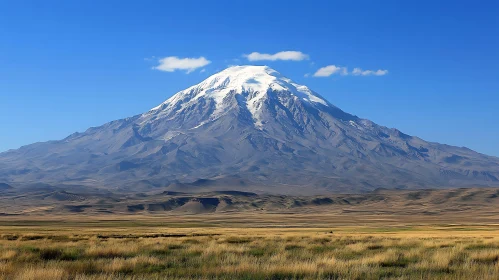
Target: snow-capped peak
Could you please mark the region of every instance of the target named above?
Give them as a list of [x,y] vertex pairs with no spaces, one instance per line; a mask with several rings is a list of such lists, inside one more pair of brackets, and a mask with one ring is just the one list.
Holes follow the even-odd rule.
[[163,103],[142,116],[145,123],[150,117],[159,118],[174,118],[178,113],[182,112],[186,109],[196,105],[209,103],[214,104],[213,109],[210,109],[209,117],[205,120],[196,124],[195,128],[217,119],[225,114],[232,103],[226,97],[230,95],[239,95],[238,100],[240,106],[244,106],[252,116],[255,127],[261,128],[266,121],[263,119],[262,112],[263,104],[268,100],[270,92],[279,92],[279,102],[288,102],[284,100],[300,100],[313,106],[332,106],[327,101],[304,85],[300,85],[293,82],[276,71],[267,66],[233,66],[211,76],[200,83],[177,93]]
[[244,92],[249,93],[257,93],[257,97],[265,95],[268,90],[282,91],[286,91],[305,101],[312,103],[319,103],[328,106],[328,102],[305,86],[294,83],[289,79],[267,66],[255,66],[248,65],[244,66],[233,66],[211,76],[202,82],[178,93],[173,96],[160,105],[151,110],[154,111],[164,107],[167,104],[173,104],[177,101],[183,99],[184,95],[193,92],[197,93],[191,98],[195,100],[201,97],[207,97],[215,99],[217,103],[222,100],[230,92],[240,93]]

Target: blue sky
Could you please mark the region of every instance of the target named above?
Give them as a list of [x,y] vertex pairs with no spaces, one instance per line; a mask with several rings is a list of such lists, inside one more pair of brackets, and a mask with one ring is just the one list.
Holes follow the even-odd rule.
[[[268,65],[297,82],[307,85],[343,110],[430,141],[468,147],[483,153],[499,156],[499,1],[388,1],[150,1],[43,1],[0,1],[0,151],[40,141],[60,139],[70,134],[117,119],[141,113],[159,104],[178,91],[200,81],[231,64]],[[173,70],[186,65],[195,69],[169,72],[152,69]],[[279,59],[250,61],[244,56],[255,52],[252,58]],[[319,68],[328,67],[321,72],[323,77],[313,77]],[[278,54],[283,51],[297,51],[288,55]],[[158,59],[178,57],[164,61],[162,65]],[[185,58],[199,59],[189,62]]]

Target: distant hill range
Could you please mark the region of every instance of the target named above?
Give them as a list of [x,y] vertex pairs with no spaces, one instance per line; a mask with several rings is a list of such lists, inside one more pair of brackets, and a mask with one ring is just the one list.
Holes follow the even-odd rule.
[[[53,215],[84,214],[93,217],[107,216],[138,215],[154,216],[163,215],[233,213],[249,214],[256,213],[277,214],[290,213],[311,214],[319,217],[318,213],[349,217],[368,216],[373,220],[378,220],[382,214],[385,219],[396,216],[404,216],[427,222],[434,216],[444,220],[448,215],[462,219],[466,214],[468,222],[475,222],[476,218],[497,220],[497,210],[499,206],[499,188],[452,189],[438,190],[433,189],[419,190],[397,190],[379,189],[369,193],[353,194],[333,194],[313,196],[299,196],[264,194],[236,191],[217,191],[197,193],[167,191],[127,194],[101,190],[90,192],[71,192],[58,188],[29,188],[20,193],[15,190],[0,192],[0,216],[9,216],[16,217]],[[256,219],[260,215],[253,215]]]
[[34,144],[0,154],[0,190],[9,188],[20,189],[27,186],[67,186],[68,192],[75,188],[93,188],[129,192],[147,191],[158,188],[173,191],[190,191],[235,190],[260,193],[313,194],[336,192],[347,193],[372,191],[378,188],[401,189],[444,188],[470,186],[499,186],[499,158],[480,154],[469,149],[428,142],[344,112],[307,87],[295,83],[269,67],[261,66],[235,66],[222,71],[195,85],[177,93],[160,105],[143,114],[115,121],[71,135],[62,140]]

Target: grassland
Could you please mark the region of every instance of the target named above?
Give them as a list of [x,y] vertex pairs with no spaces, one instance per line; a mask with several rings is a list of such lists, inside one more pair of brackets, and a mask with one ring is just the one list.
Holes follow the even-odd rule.
[[0,279],[481,279],[499,279],[499,194],[497,189],[456,189],[452,190],[378,191],[366,194],[301,197],[223,193],[191,194],[167,193],[104,197],[76,196],[65,192],[3,195],[0,199]]
[[74,218],[56,221],[0,221],[0,279],[499,279],[499,226],[489,225],[423,225],[399,226],[380,223],[366,225],[347,225],[317,228],[281,226],[271,228],[256,224],[244,228],[244,223],[227,225],[222,222],[215,227],[208,222],[225,218],[221,215],[207,218],[207,223],[187,224],[178,228],[175,223],[161,223],[156,219],[133,223],[117,219],[102,221],[83,221],[79,225]]

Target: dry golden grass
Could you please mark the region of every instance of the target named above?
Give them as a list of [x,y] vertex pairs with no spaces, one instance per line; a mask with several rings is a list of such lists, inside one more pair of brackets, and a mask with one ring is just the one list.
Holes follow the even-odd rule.
[[63,268],[53,267],[45,267],[31,266],[27,266],[20,270],[14,275],[14,279],[25,280],[53,279],[54,280],[63,279],[67,276],[66,272]]
[[499,232],[495,226],[450,226],[376,227],[298,228],[171,228],[157,226],[143,227],[130,226],[69,228],[59,225],[48,227],[33,224],[27,225],[4,227],[0,230],[0,279],[242,279],[448,279],[499,279]]

